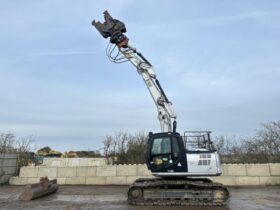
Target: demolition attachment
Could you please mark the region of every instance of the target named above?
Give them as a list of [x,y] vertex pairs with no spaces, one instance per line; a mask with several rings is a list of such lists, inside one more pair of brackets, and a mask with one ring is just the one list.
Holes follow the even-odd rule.
[[102,23],[98,21],[93,20],[92,24],[100,33],[104,38],[106,38],[110,37],[110,42],[113,44],[115,44],[120,47],[124,47],[127,46],[128,40],[128,39],[124,34],[126,31],[125,24],[122,22],[116,19],[113,19],[109,13],[107,12],[109,11],[105,11],[104,14],[104,19],[105,19],[104,23]]

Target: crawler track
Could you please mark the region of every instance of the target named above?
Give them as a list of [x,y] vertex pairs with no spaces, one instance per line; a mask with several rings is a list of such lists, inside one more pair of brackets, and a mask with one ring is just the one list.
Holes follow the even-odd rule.
[[213,183],[211,180],[202,178],[198,179],[171,179],[153,178],[148,179],[137,179],[130,187],[128,191],[128,203],[132,205],[182,205],[189,206],[187,205],[196,206],[220,206],[225,205],[229,197],[229,192],[226,187],[221,184],[217,183]]

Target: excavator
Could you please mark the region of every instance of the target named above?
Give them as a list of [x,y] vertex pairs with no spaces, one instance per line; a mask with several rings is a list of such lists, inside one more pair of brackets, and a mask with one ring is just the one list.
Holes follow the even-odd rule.
[[177,124],[176,120],[177,116],[158,79],[151,63],[137,50],[129,44],[129,40],[125,34],[126,28],[124,23],[116,19],[112,18],[108,11],[104,11],[104,17],[105,21],[103,23],[93,20],[92,24],[104,38],[110,38],[106,51],[108,57],[112,62],[117,63],[129,62],[134,66],[144,82],[149,91],[156,106],[161,129],[160,133],[149,133],[147,146],[146,163],[154,178],[139,178],[129,187],[127,195],[128,203],[132,205],[195,205],[216,206],[225,205],[230,197],[228,189],[222,184],[213,182],[208,176],[218,176],[222,174],[220,158],[210,137],[211,131],[185,131],[182,135],[176,131]]

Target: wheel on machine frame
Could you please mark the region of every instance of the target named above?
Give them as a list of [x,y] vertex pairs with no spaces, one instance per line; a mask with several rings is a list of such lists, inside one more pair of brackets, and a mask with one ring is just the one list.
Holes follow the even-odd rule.
[[138,199],[142,197],[143,195],[142,189],[138,187],[132,187],[129,191],[128,193],[128,197],[131,199]]

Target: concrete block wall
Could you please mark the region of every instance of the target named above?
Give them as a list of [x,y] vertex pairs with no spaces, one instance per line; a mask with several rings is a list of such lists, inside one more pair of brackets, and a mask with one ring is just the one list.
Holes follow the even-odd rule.
[[246,186],[250,185],[254,186],[261,185],[280,185],[280,164],[278,163],[272,164],[274,163],[270,163],[268,164],[223,164],[222,167],[223,175],[218,177],[214,177],[212,178],[214,181],[222,183],[229,186]]
[[15,174],[17,170],[17,160],[18,154],[2,153],[0,155],[0,184],[4,184],[9,182],[9,178]]
[[10,177],[10,185],[19,185],[30,184],[35,183],[39,181],[40,177],[47,176],[51,179],[57,178],[58,184],[78,184],[85,185],[83,184],[96,185],[127,185],[132,183],[136,179],[142,177],[152,177],[150,172],[145,165],[110,165],[106,166],[91,166],[69,167],[60,167],[38,166],[27,166],[21,168],[20,173],[18,177]]
[[106,158],[44,158],[43,160],[43,164],[41,165],[52,167],[70,167],[87,166],[100,166],[107,165],[107,161]]
[[[45,166],[30,166],[21,168],[19,177],[14,177],[10,178],[10,184],[15,185],[21,185],[35,183],[39,181],[40,177],[47,176],[52,179],[57,178],[59,184],[66,184],[73,185],[77,184],[86,185],[128,185],[138,178],[144,178],[153,177],[151,173],[147,168],[146,165],[109,165],[105,166],[69,166],[65,167]],[[280,185],[280,164],[222,164],[223,171],[223,175],[218,177],[211,177],[214,181],[222,183],[228,186],[259,185]]]

